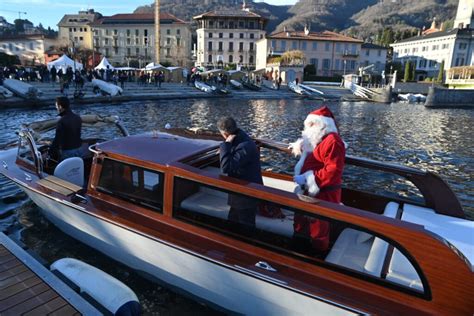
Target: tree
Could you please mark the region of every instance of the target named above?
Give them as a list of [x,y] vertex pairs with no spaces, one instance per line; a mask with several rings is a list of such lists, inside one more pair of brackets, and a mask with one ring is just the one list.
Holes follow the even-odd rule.
[[411,70],[410,81],[416,81],[416,64],[417,62],[416,61],[411,64],[412,69],[411,67]]
[[438,73],[437,82],[442,83],[443,83],[443,77],[444,73],[445,61],[443,60],[440,65],[440,68]]
[[410,81],[411,73],[411,62],[409,61],[408,60],[405,64],[404,78],[404,82],[406,82]]
[[7,66],[7,67],[20,64],[20,60],[19,60],[18,56],[14,55],[9,55],[5,53],[0,52],[0,66],[2,67]]
[[316,75],[316,68],[314,64],[309,64],[304,67],[304,74],[307,75]]

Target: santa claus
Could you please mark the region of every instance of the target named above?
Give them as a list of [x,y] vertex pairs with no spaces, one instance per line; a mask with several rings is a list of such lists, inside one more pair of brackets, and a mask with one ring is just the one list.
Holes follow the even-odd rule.
[[[339,135],[333,113],[325,106],[310,113],[304,121],[304,129],[302,133],[302,137],[290,145],[293,153],[300,158],[294,169],[294,180],[298,185],[296,193],[304,194],[324,200],[337,203],[341,203],[341,187],[345,158],[345,145]],[[310,237],[313,247],[318,250],[326,250],[329,245],[329,223],[321,220],[300,215],[295,215],[294,224],[295,235],[299,236]]]

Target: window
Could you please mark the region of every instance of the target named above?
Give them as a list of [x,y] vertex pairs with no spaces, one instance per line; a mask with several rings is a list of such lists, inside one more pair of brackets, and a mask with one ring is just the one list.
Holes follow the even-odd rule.
[[302,43],[302,50],[306,50],[307,48],[307,43],[308,42],[304,41]]
[[73,31],[76,32],[78,30],[75,28],[73,28]]
[[108,36],[109,35],[109,31],[107,28],[105,31],[105,35]]
[[317,50],[318,44],[317,46],[318,43],[317,42],[313,42],[312,45],[312,50]]
[[170,48],[166,48],[166,57],[171,57],[171,49]]
[[127,56],[131,56],[131,48],[127,48]]
[[208,37],[211,38],[213,38],[213,33],[208,33]]
[[218,45],[218,49],[219,51],[223,51],[223,42],[219,42]]
[[171,30],[170,29],[166,29],[166,35],[171,35]]
[[130,36],[131,34],[131,33],[130,29],[127,29],[126,32],[126,36]]
[[131,43],[131,39],[129,38],[128,37],[126,41],[127,45],[130,45]]
[[249,57],[249,64],[253,64],[254,62],[254,57],[255,56],[251,55]]
[[233,55],[229,55],[229,63],[233,63]]
[[140,39],[139,38],[135,38],[135,45],[139,45],[140,43]]
[[212,63],[212,55],[208,55],[208,62],[211,63]]
[[219,33],[219,38],[223,38],[223,33]]
[[233,38],[234,36],[234,34],[233,33],[229,33],[229,38]]
[[252,33],[250,33],[250,39],[254,39],[254,34]]
[[109,40],[110,39],[106,38],[105,37],[104,42],[105,45],[109,45]]
[[292,49],[294,50],[298,49],[298,42],[296,41],[292,41]]
[[117,55],[118,53],[118,47],[115,46],[114,49],[114,54]]
[[252,42],[250,43],[249,44],[249,51],[253,51],[254,49],[254,43]]
[[34,43],[30,42],[29,44],[29,48],[30,50],[34,50]]
[[459,49],[462,50],[466,49],[467,47],[467,43],[459,43]]
[[255,25],[254,21],[250,21],[248,25],[249,30],[250,29],[254,29],[255,28],[254,24]]
[[144,29],[144,36],[147,37],[148,35],[148,30],[146,29]]
[[448,49],[449,48],[449,44],[442,44],[442,49]]
[[335,70],[339,70],[340,68],[339,69],[340,65],[340,61],[341,60],[337,59],[335,61]]
[[282,40],[281,43],[281,49],[282,51],[286,51],[286,41]]
[[79,27],[79,32],[82,32],[83,31],[82,26],[80,29]]
[[243,42],[239,42],[239,51],[243,51],[244,47],[244,43]]
[[181,34],[180,29],[177,29],[176,32],[177,35],[180,35]]
[[326,42],[328,43],[325,43],[325,51],[330,51],[330,43]]
[[[412,261],[407,258],[404,251],[384,237],[356,226],[317,215],[305,210],[314,207],[310,205],[301,209],[275,203],[269,200],[277,196],[272,196],[265,200],[207,185],[194,181],[176,177],[174,181],[173,212],[173,217],[178,220],[226,235],[231,238],[244,239],[251,238],[253,243],[258,247],[273,250],[303,261],[323,267],[334,267],[341,273],[346,273],[359,278],[369,278],[380,284],[390,286],[397,284],[398,288],[415,293],[423,293],[425,286]],[[325,227],[335,234],[331,238],[332,242],[313,247],[309,236],[295,232],[293,224],[295,219],[304,220],[318,227]],[[256,218],[256,226],[243,230],[228,219],[230,208],[229,201],[236,201],[249,207],[254,207],[257,213]],[[391,201],[387,206],[383,216],[395,218],[399,205]],[[280,215],[277,217],[266,217],[260,213],[265,211]],[[330,238],[327,234],[326,239]]]
[[181,46],[181,41],[180,40],[182,39],[178,38],[176,40],[176,44],[178,47]]
[[105,55],[106,57],[110,57],[109,50],[109,48],[105,48]]
[[378,55],[380,58],[382,54],[382,50],[380,48],[378,51]]
[[433,52],[434,51],[439,49],[439,45],[433,45],[432,48]]
[[136,56],[140,55],[140,49],[137,47],[135,51],[136,55]]
[[435,68],[437,65],[437,61],[435,60],[430,60],[429,65],[430,68]]
[[271,48],[272,50],[276,50],[277,46],[276,48],[277,42],[276,40],[272,40],[271,43]]
[[357,45],[356,44],[352,44],[351,47],[351,52],[352,54],[356,54],[357,50]]
[[211,51],[212,51],[213,47],[212,49],[212,42],[208,42],[208,50]]
[[367,49],[366,52],[365,56],[366,54],[366,56],[370,56],[370,49]]
[[229,52],[232,52],[234,48],[233,46],[233,42],[229,42]]
[[137,28],[135,31],[135,36],[139,36],[139,31]]
[[171,45],[171,38],[166,38],[166,43],[167,45]]
[[104,159],[97,189],[97,190],[113,196],[125,201],[140,205],[158,212],[162,212],[164,180],[163,174],[158,172],[108,159]]
[[79,41],[83,41],[83,37],[81,35],[79,38]]
[[341,52],[342,51],[342,47],[341,43],[336,43],[336,52]]
[[115,36],[118,35],[118,30],[116,29],[114,29],[113,33]]
[[331,60],[329,59],[323,59],[322,69],[323,68],[325,70],[329,70],[331,65]]
[[244,38],[244,34],[242,33],[240,33],[239,36],[240,39],[243,39]]
[[314,65],[317,70],[318,67],[318,59],[314,58],[311,58],[310,60],[310,64]]
[[71,28],[69,28],[69,32],[73,32],[73,29]]

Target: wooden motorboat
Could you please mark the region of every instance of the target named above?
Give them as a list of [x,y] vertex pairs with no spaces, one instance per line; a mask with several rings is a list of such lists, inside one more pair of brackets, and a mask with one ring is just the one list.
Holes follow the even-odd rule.
[[[343,188],[343,206],[294,194],[292,176],[264,171],[264,185],[245,182],[220,174],[218,154],[219,139],[212,135],[178,130],[124,137],[107,141],[94,138],[83,140],[90,145],[90,156],[84,160],[85,169],[92,170],[85,177],[88,188],[69,182],[67,171],[57,176],[55,163],[46,156],[48,142],[37,135],[33,125],[24,125],[20,131],[18,146],[0,150],[0,171],[22,188],[50,221],[67,234],[150,277],[179,288],[200,300],[233,313],[256,315],[316,314],[321,315],[387,314],[408,315],[471,315],[474,311],[473,289],[474,279],[473,222],[464,219],[464,213],[456,197],[444,181],[432,173],[355,157],[346,157],[347,164],[397,175],[411,182],[419,189],[423,201],[402,197],[380,195],[351,188]],[[330,250],[324,253],[317,253],[303,247],[293,239],[293,217],[297,213],[312,219],[328,221],[332,226]],[[280,209],[280,216],[273,217],[263,213],[257,215],[256,226],[252,231],[242,230],[227,220],[229,194],[257,200],[261,206]],[[258,146],[286,151],[286,144],[256,139]]]

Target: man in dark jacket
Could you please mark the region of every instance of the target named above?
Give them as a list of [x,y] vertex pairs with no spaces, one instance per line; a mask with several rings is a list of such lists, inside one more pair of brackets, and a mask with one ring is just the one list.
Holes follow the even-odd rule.
[[66,97],[56,97],[56,105],[60,118],[57,124],[55,137],[49,151],[53,157],[57,157],[61,160],[72,157],[82,157],[82,146],[81,133],[82,121],[79,115],[73,113],[70,107],[69,99]]
[[[225,140],[220,146],[220,162],[221,172],[229,176],[251,182],[263,184],[261,170],[259,152],[255,143],[245,132],[238,128],[234,119],[230,117],[225,117],[218,120],[218,129]],[[230,209],[228,219],[248,227],[255,227],[255,219],[257,211],[258,201],[244,196],[233,194],[229,194],[229,198],[228,202]]]

